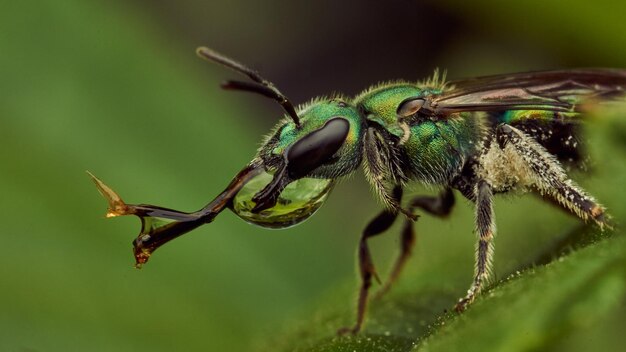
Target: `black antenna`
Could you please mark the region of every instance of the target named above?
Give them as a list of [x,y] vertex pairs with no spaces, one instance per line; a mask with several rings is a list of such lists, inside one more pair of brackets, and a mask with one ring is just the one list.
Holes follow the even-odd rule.
[[224,82],[221,87],[228,90],[237,90],[256,93],[275,100],[279,103],[292,119],[298,129],[301,127],[299,118],[292,103],[269,81],[265,79],[257,72],[232,59],[225,56],[207,47],[200,47],[196,49],[197,55],[209,61],[216,62],[250,78],[253,82],[247,82],[231,80]]

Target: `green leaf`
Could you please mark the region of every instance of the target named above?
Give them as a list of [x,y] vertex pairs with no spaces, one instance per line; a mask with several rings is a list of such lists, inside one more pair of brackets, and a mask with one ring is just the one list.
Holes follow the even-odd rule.
[[[602,342],[608,346],[621,340],[618,326],[624,327],[622,316],[625,310],[626,294],[626,241],[622,238],[599,239],[607,235],[597,235],[598,242],[577,251],[570,255],[562,256],[545,266],[533,267],[511,275],[488,290],[462,315],[444,311],[454,304],[454,295],[449,291],[418,290],[395,295],[373,303],[380,305],[372,310],[367,327],[364,332],[354,337],[334,337],[328,328],[342,321],[336,314],[324,314],[309,325],[299,328],[280,349],[272,350],[321,352],[338,351],[471,351],[588,350],[582,346],[593,347],[584,336],[602,333],[609,335]],[[579,339],[581,344],[572,349],[564,347],[572,345],[572,339]]]

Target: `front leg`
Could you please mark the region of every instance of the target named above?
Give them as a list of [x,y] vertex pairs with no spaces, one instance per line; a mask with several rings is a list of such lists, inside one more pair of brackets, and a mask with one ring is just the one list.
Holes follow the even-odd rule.
[[[345,327],[338,330],[338,334],[341,335],[348,333],[355,334],[359,332],[362,326],[367,308],[369,293],[373,276],[379,283],[380,281],[376,272],[368,245],[367,240],[372,237],[380,234],[389,229],[397,217],[398,213],[397,209],[386,209],[381,212],[367,225],[362,234],[359,244],[358,254],[359,268],[361,279],[361,284],[357,304],[357,315],[355,324],[351,327]],[[393,195],[394,200],[399,203],[402,195],[402,188],[398,186],[394,188]]]
[[479,180],[475,187],[476,217],[476,230],[478,237],[478,242],[476,252],[475,277],[473,282],[464,298],[460,299],[455,308],[456,310],[460,312],[466,309],[468,305],[472,303],[481,290],[486,281],[490,278],[491,272],[493,253],[493,240],[495,233],[495,221],[493,212],[492,201],[493,196],[491,187],[485,180]]
[[255,159],[237,174],[225,190],[199,211],[188,213],[153,205],[142,204],[134,205],[125,203],[119,195],[95,176],[89,173],[97,188],[107,201],[109,206],[106,217],[112,217],[130,215],[135,215],[141,219],[142,226],[137,238],[133,241],[134,253],[137,269],[146,263],[154,251],[166,243],[204,224],[212,222],[219,213],[232,204],[232,199],[246,183],[263,171],[260,159]]

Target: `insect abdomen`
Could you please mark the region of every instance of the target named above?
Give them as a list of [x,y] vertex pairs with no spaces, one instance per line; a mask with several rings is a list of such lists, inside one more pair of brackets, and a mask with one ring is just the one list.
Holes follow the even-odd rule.
[[580,135],[580,114],[538,110],[516,110],[500,113],[495,113],[490,116],[495,120],[494,125],[505,123],[517,128],[534,139],[563,164],[580,168],[584,168],[584,164],[585,158]]

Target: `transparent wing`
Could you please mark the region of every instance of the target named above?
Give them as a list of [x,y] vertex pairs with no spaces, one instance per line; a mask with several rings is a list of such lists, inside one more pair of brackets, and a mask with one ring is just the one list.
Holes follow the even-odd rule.
[[626,69],[574,69],[572,70],[544,71],[490,76],[448,82],[450,88],[439,95],[430,98],[425,110],[435,116],[445,116],[451,113],[467,111],[543,110],[567,112],[578,112],[583,110],[585,101],[599,101],[610,100],[624,95],[626,87]]

